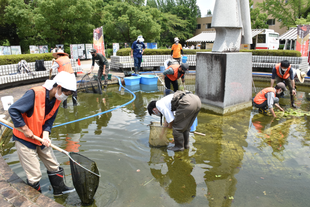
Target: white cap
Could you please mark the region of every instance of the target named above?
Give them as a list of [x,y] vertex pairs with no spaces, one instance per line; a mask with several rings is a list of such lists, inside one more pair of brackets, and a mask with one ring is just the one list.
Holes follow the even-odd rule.
[[71,91],[76,91],[77,87],[75,75],[73,72],[72,74],[64,71],[61,71],[55,76],[53,80],[59,85],[60,85],[64,88]]
[[139,42],[143,42],[144,40],[143,36],[141,35],[140,36],[139,35],[137,39]]

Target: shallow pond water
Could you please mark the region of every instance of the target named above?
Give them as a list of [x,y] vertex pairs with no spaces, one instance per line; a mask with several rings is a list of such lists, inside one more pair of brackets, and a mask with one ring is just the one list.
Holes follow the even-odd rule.
[[[54,128],[51,135],[54,144],[70,152],[77,152],[95,161],[101,174],[100,182],[93,206],[155,206],[206,206],[215,207],[282,206],[308,206],[310,200],[308,193],[310,178],[309,171],[310,165],[309,150],[310,138],[309,134],[310,126],[309,117],[281,117],[274,119],[270,116],[259,114],[257,109],[251,108],[226,116],[215,115],[205,111],[199,112],[197,131],[206,134],[206,136],[190,134],[190,150],[175,153],[164,148],[151,148],[148,143],[149,135],[149,129],[148,124],[152,121],[159,121],[158,117],[148,115],[146,107],[151,100],[158,99],[163,96],[163,87],[153,88],[145,87],[143,92],[139,91],[135,92],[137,98],[131,104],[103,115],[67,125]],[[121,105],[131,100],[133,96],[115,86],[110,86],[103,95],[93,94],[78,94],[79,105],[75,108],[70,101],[67,109],[60,108],[55,125],[89,116]],[[45,167],[41,165],[43,176],[41,182],[43,194],[53,199],[65,206],[81,206],[77,193],[54,197],[47,176]],[[1,150],[3,157],[10,166],[22,179],[26,180],[25,174],[18,160],[14,144],[11,140],[11,133],[6,133],[8,138]],[[310,108],[308,88],[299,88],[296,104],[301,110],[308,112]],[[69,161],[67,156],[55,150],[55,155],[66,173],[66,184],[72,186]],[[290,108],[289,94],[285,93],[285,98],[280,99],[280,105],[285,109]],[[255,83],[257,92],[270,83]],[[191,85],[186,85],[187,89],[194,90],[194,81]],[[142,89],[131,87],[133,91]]]

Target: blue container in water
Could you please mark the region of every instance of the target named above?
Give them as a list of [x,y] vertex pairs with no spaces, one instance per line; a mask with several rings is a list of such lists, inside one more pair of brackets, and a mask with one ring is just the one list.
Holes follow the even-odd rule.
[[160,70],[161,72],[165,71],[165,66],[160,66]]
[[196,131],[196,128],[198,124],[198,120],[197,117],[196,117],[190,129],[190,132],[192,132]]
[[187,56],[183,56],[182,59],[182,63],[186,63],[187,61]]
[[157,86],[158,77],[154,75],[141,75],[141,77],[140,75],[141,79],[140,83],[146,85],[152,85],[156,84]]
[[136,85],[140,84],[140,76],[133,76],[129,77],[124,77],[125,85]]

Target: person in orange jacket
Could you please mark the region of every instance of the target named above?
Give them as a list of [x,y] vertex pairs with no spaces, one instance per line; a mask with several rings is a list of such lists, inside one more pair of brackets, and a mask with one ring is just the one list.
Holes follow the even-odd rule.
[[[60,52],[56,52],[52,54],[55,59],[56,57],[56,60],[54,61],[52,66],[50,70],[50,74],[52,71],[53,70],[58,70],[58,72],[65,71],[71,74],[74,74],[74,72],[72,68],[71,61],[68,54],[61,51]],[[77,91],[74,91],[74,93],[72,95],[73,106],[76,106],[77,104]],[[67,99],[63,101],[63,107],[66,108],[67,108]]]
[[294,75],[293,69],[291,69],[291,66],[288,60],[283,60],[274,67],[272,71],[271,86],[269,87],[273,87],[274,85],[275,79],[276,81],[276,83],[283,82],[288,86],[290,91],[291,105],[293,108],[297,108],[296,107],[294,103],[294,97],[296,94],[295,84]]
[[267,106],[271,113],[272,113],[273,117],[277,117],[276,116],[273,109],[273,105],[274,105],[282,111],[284,111],[280,106],[278,103],[279,103],[279,98],[275,96],[278,94],[278,95],[282,93],[282,91],[286,91],[287,90],[284,83],[282,81],[275,86],[275,88],[271,87],[266,88],[257,93],[255,97],[252,100],[253,106],[256,106],[254,107],[259,108],[259,113],[267,114]]
[[[27,176],[27,184],[40,192],[41,192],[40,181],[42,177],[39,158],[47,169],[47,173],[52,186],[54,195],[60,195],[75,191],[75,189],[66,186],[63,181],[64,171],[57,161],[52,149],[50,135],[53,123],[56,117],[61,101],[63,101],[76,90],[76,79],[74,75],[63,71],[58,73],[53,80],[48,80],[41,86],[34,87],[29,90],[18,100],[10,106],[9,110],[8,110],[14,125],[13,134],[13,141],[15,141],[15,145],[20,162]],[[35,135],[43,139],[42,143],[32,138]],[[15,127],[21,129],[23,132],[18,131]]]
[[184,74],[188,72],[189,68],[189,65],[186,63],[181,63],[181,65],[177,64],[169,65],[163,73],[166,88],[169,89],[170,89],[171,86],[170,86],[172,83],[174,90],[175,93],[178,89],[179,88],[177,79],[181,78],[182,79],[182,83],[185,83]]

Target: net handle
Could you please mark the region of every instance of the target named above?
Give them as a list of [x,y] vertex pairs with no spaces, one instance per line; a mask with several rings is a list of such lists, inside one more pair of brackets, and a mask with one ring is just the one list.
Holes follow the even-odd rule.
[[[0,121],[5,124],[23,133],[24,132],[23,130],[19,128],[15,128],[14,125],[6,120],[5,120],[2,118],[0,118]],[[51,143],[51,147],[65,154],[68,154],[68,152],[52,144]],[[33,135],[33,138],[41,142],[43,141],[43,139],[35,135]]]
[[[101,177],[101,176],[97,174],[86,168],[77,162],[70,156],[69,152],[66,151],[60,148],[53,144],[51,144],[51,147],[67,155],[69,158],[71,160],[76,164],[78,165],[89,172],[99,177]],[[23,130],[19,128],[15,128],[13,124],[2,118],[0,118],[0,122],[1,122],[19,131],[23,133]],[[33,135],[33,138],[41,142],[44,140],[39,137],[35,135]]]

